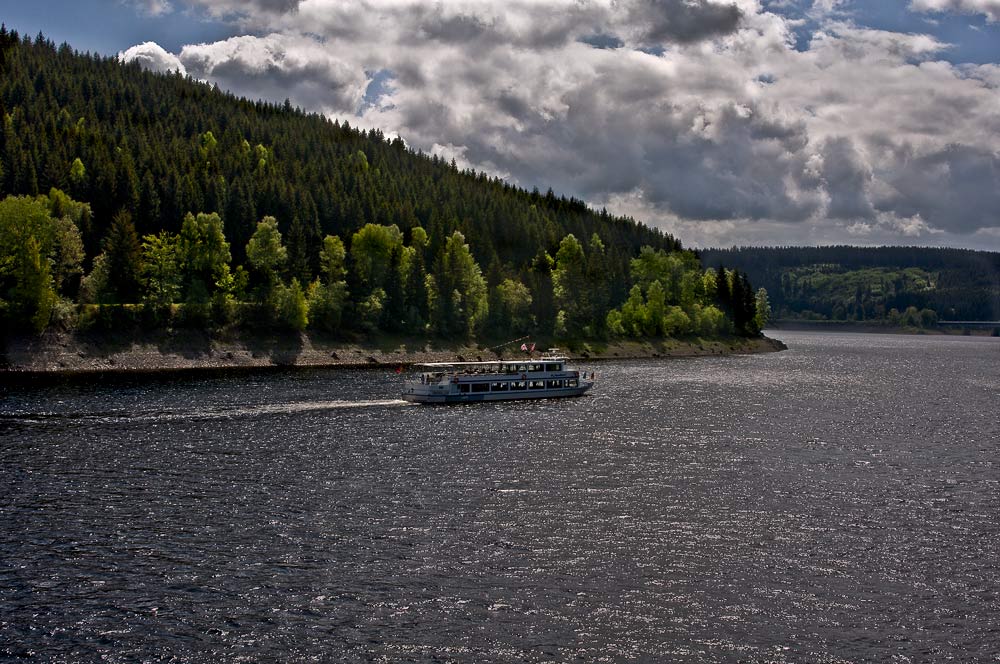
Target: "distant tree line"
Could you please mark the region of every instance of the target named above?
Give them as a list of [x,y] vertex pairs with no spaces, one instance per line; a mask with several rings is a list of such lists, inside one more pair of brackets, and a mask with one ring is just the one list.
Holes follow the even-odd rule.
[[827,247],[751,247],[703,250],[699,252],[707,266],[725,264],[744,271],[754,283],[766,289],[776,318],[883,322],[908,327],[934,327],[938,319],[957,320],[1000,320],[1000,253],[948,248],[831,246]]
[[721,269],[709,277],[675,238],[626,218],[591,210],[580,200],[516,188],[503,180],[412,151],[402,141],[282,105],[246,100],[175,74],[156,74],[111,58],[75,53],[70,47],[0,29],[0,317],[9,330],[89,325],[124,315],[152,327],[249,325],[298,330],[310,327],[333,333],[414,333],[458,337],[534,334],[597,339],[611,335],[757,334],[755,299],[745,273]]

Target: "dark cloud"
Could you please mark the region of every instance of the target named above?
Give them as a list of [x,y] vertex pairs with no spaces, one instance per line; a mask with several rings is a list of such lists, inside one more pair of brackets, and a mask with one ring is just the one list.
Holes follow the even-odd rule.
[[434,14],[422,17],[419,23],[419,32],[423,37],[447,43],[460,43],[474,41],[482,41],[485,37],[489,36],[490,41],[494,41],[493,28],[482,19],[473,15],[461,14],[449,16],[443,16],[440,7]]
[[[712,116],[701,133],[693,136],[684,122],[669,131],[660,131],[644,152],[644,189],[647,201],[661,206],[683,218],[696,220],[769,219],[790,222],[804,222],[817,212],[821,201],[814,195],[800,195],[789,185],[805,180],[807,155],[801,149],[807,142],[806,127],[790,125],[777,132],[776,122],[765,121],[738,109],[724,108]],[[702,121],[695,116],[692,125]]]
[[731,33],[736,30],[742,17],[742,11],[734,4],[721,4],[707,0],[634,0],[623,4],[629,20],[637,29],[636,40],[643,43],[692,42]]
[[902,217],[918,215],[933,227],[954,232],[970,233],[980,229],[1000,226],[1000,154],[987,148],[965,145],[951,145],[941,150],[909,158],[887,174],[887,180],[893,190],[876,203],[880,209],[891,211]]
[[827,217],[848,220],[874,218],[875,212],[869,198],[872,175],[871,170],[862,158],[851,139],[844,137],[838,137],[827,140],[824,144],[822,150],[823,162],[823,179],[830,202],[827,211]]
[[189,6],[205,10],[210,13],[218,16],[233,15],[256,16],[262,12],[267,14],[278,15],[296,12],[302,0],[182,0]]

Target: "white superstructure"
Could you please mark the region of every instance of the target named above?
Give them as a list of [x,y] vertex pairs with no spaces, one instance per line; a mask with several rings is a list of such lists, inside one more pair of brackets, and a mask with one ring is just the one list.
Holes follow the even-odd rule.
[[408,401],[426,403],[452,403],[580,396],[594,385],[593,375],[588,379],[587,374],[566,367],[567,357],[551,355],[537,358],[471,362],[432,363],[416,365],[419,375],[417,379],[406,381],[402,397]]

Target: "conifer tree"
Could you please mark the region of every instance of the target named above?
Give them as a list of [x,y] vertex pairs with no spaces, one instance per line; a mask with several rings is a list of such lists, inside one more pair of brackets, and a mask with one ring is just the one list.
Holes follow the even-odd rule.
[[390,257],[389,268],[385,284],[385,299],[382,312],[381,327],[385,330],[395,332],[402,330],[405,324],[406,308],[401,260],[402,260],[402,246],[393,246]]
[[586,257],[582,246],[573,234],[568,234],[562,240],[555,258],[555,267],[552,273],[553,292],[561,323],[557,325],[557,333],[575,337],[584,335],[584,328],[589,322],[589,300]]
[[139,303],[141,285],[140,278],[142,267],[142,255],[141,246],[130,213],[123,209],[115,215],[109,232],[104,242],[104,252],[107,257],[107,268],[108,272],[107,295],[110,301],[120,303]]

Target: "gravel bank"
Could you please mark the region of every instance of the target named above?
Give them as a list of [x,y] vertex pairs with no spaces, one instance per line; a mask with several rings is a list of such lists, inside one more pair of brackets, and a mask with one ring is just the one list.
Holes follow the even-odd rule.
[[[383,341],[373,344],[323,340],[308,334],[253,338],[217,338],[195,331],[181,331],[135,338],[120,339],[62,334],[49,334],[40,338],[15,338],[7,341],[0,361],[0,375],[27,377],[36,374],[85,374],[265,368],[282,367],[354,367],[407,366],[421,362],[490,360],[498,357],[493,350],[474,346],[444,347],[422,341]],[[785,349],[781,342],[767,337],[755,339],[623,341],[604,344],[585,344],[563,351],[571,357],[588,361],[771,352]],[[505,357],[518,357],[522,354],[512,346],[505,351]]]

